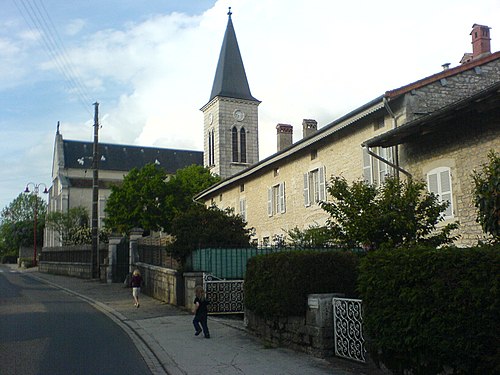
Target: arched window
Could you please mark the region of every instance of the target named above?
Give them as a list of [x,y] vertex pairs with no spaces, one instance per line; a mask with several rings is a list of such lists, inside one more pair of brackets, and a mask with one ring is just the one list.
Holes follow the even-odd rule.
[[241,128],[240,133],[240,160],[242,163],[246,163],[247,162],[246,153],[246,132],[244,128]]
[[215,165],[214,145],[214,131],[212,128],[208,133],[208,166],[212,166]]
[[232,161],[234,162],[238,162],[238,132],[235,126],[232,129]]

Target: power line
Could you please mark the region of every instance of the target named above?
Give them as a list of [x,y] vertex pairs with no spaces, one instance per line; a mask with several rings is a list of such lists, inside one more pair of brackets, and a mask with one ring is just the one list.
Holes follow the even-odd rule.
[[[88,103],[92,102],[87,89],[73,65],[67,53],[62,40],[43,3],[39,6],[35,0],[30,1],[28,0],[13,0],[16,7],[33,33],[39,33],[47,54],[54,62],[56,67],[63,76],[70,92],[74,92],[81,103],[89,114],[91,113]],[[18,4],[21,3],[22,7]]]

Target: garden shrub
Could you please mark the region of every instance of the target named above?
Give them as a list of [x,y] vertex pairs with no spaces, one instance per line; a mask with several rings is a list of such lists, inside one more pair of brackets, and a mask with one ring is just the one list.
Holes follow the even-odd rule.
[[245,297],[245,307],[251,310],[258,315],[265,317],[296,316],[301,316],[305,313],[307,306],[307,295],[315,293],[343,293],[350,298],[356,296],[356,290],[357,270],[359,262],[359,255],[350,252],[340,251],[317,252],[313,251],[291,251],[257,256],[249,259],[244,283]]
[[369,338],[368,345],[372,357],[381,362],[397,375],[409,370],[414,374],[437,374],[447,367],[452,368],[455,374],[487,374],[500,373],[499,330],[499,292],[500,246],[459,249],[455,248],[440,249],[419,247],[371,252],[360,263],[359,290],[363,301],[365,332]]

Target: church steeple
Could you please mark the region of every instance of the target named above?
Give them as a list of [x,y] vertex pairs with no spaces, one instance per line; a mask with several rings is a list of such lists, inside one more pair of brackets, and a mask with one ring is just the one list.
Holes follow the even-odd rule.
[[213,85],[209,101],[218,96],[257,101],[251,94],[244,67],[237,40],[231,17],[231,7],[229,7],[228,17],[228,21],[220,53]]
[[208,167],[212,173],[216,174],[223,178],[229,177],[245,169],[259,160],[258,134],[258,108],[260,101],[254,98],[251,94],[237,41],[231,17],[231,8],[229,8],[227,25],[220,53],[209,102],[201,108],[204,115],[204,165]]

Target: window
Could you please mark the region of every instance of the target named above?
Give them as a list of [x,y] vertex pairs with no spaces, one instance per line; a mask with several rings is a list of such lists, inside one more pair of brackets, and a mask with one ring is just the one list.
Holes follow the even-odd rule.
[[286,209],[285,202],[285,183],[284,182],[273,186],[268,189],[268,216],[270,217],[279,213],[281,214],[285,213]]
[[244,192],[245,190],[245,186],[246,185],[242,184],[240,186],[240,192]]
[[446,201],[450,203],[447,209],[443,212],[443,216],[445,219],[453,217],[453,207],[452,194],[451,175],[450,168],[446,167],[442,167],[431,170],[427,175],[427,179],[428,187],[429,192],[436,194],[439,198],[440,202]]
[[383,116],[381,116],[376,119],[374,123],[374,130],[378,130],[384,128],[385,124],[385,120]]
[[234,162],[238,162],[238,132],[235,126],[232,129],[232,161]]
[[[364,180],[373,185],[380,186],[385,181],[386,177],[394,174],[394,168],[385,162],[374,157],[369,154],[367,148],[363,148],[363,176]],[[393,154],[393,150],[391,147],[387,148],[377,147],[372,148],[372,152],[384,159],[392,163],[394,162]]]
[[245,198],[241,198],[239,202],[240,211],[240,215],[245,222],[247,222],[246,209],[246,200]]
[[304,174],[304,204],[306,207],[311,205],[325,200],[326,196],[325,168],[326,167],[321,167]]
[[215,165],[215,154],[214,149],[215,151],[214,140],[214,130],[212,129],[211,128],[208,132],[208,165],[211,166]]
[[247,158],[246,157],[246,132],[244,128],[241,128],[240,131],[240,160],[242,163],[246,163]]
[[318,152],[316,149],[314,150],[312,150],[310,154],[311,160],[313,160],[317,158]]

